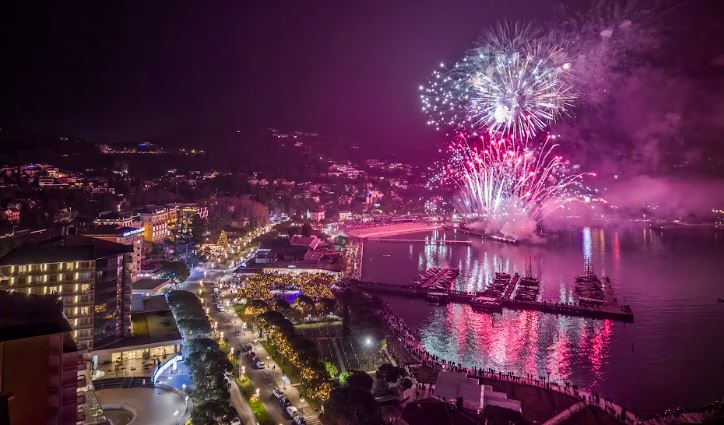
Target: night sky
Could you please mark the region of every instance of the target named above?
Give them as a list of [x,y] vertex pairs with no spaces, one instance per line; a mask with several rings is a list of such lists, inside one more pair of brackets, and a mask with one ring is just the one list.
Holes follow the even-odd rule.
[[[209,2],[56,2],[52,5],[27,5],[10,10],[5,5],[1,14],[3,64],[0,70],[0,126],[77,135],[93,142],[115,142],[153,138],[189,128],[277,127],[306,129],[346,138],[367,146],[404,149],[409,146],[439,143],[441,136],[427,127],[419,110],[418,87],[441,60],[454,61],[489,26],[499,20],[543,21],[555,18],[557,8],[547,1],[407,1],[363,2],[315,0],[311,1]],[[665,18],[671,30],[671,55],[695,81],[720,78],[723,67],[707,71],[721,44],[712,40],[722,34],[714,28],[722,21],[718,2],[692,1]]]

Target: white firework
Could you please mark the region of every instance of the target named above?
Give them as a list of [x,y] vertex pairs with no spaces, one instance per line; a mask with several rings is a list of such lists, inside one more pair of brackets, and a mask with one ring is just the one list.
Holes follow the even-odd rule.
[[561,46],[549,37],[544,37],[527,27],[501,25],[485,36],[479,45],[469,50],[462,59],[449,68],[441,64],[441,69],[434,72],[428,85],[421,87],[422,110],[429,116],[427,123],[438,128],[484,128],[493,134],[528,140],[567,112],[576,98],[569,80],[571,66]]

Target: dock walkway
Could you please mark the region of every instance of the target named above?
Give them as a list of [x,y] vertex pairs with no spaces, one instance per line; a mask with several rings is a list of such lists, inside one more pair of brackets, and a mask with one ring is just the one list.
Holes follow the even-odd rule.
[[[628,322],[633,322],[634,318],[631,308],[625,308],[615,304],[592,306],[552,303],[544,301],[523,301],[508,299],[515,284],[511,282],[504,294],[495,303],[497,308],[491,311],[499,309],[524,310],[534,310],[552,314],[600,319],[607,319]],[[358,288],[375,292],[395,294],[425,298],[431,290],[426,287],[403,284],[393,284],[355,280],[351,280],[350,285]],[[476,299],[480,295],[474,292],[468,292],[446,289],[435,288],[434,292],[438,295],[434,298],[440,302],[454,302],[476,306]],[[446,297],[439,297],[441,292]]]

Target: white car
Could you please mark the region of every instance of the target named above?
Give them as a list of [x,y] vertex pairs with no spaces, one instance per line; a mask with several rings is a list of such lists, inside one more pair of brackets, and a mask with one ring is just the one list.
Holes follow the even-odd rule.
[[235,417],[230,423],[230,425],[242,425],[239,417]]
[[264,369],[265,367],[265,363],[257,360],[255,364],[255,367],[258,369]]
[[306,422],[304,418],[300,415],[295,417],[294,416],[293,421],[294,425],[306,425]]
[[299,416],[299,413],[297,408],[293,406],[287,406],[286,409],[287,414],[292,418]]

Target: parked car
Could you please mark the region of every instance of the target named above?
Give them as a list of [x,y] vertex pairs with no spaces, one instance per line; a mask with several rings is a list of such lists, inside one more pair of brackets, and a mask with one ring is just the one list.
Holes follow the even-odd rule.
[[293,423],[296,425],[306,425],[306,422],[304,418],[300,415],[293,418]]
[[272,391],[272,395],[278,400],[284,397],[284,394],[277,388]]
[[290,418],[293,418],[299,415],[298,409],[295,407],[290,405],[286,407],[286,413],[288,414]]
[[259,360],[258,359],[255,363],[255,367],[258,369],[264,369],[265,367],[265,363]]
[[286,408],[286,407],[291,405],[291,404],[288,399],[284,396],[280,398],[279,397],[278,401],[282,408]]
[[242,425],[241,421],[239,417],[235,417],[230,423],[230,425]]

